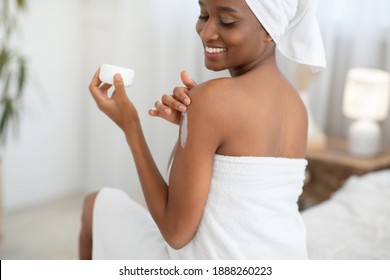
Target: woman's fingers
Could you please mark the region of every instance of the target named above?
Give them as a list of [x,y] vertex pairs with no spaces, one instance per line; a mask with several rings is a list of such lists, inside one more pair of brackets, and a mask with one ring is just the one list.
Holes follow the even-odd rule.
[[191,89],[197,85],[197,83],[190,77],[188,73],[184,70],[185,71],[182,71],[180,75],[181,77],[181,79],[184,85],[189,89]]
[[120,74],[115,74],[114,79],[114,84],[115,90],[114,94],[117,95],[123,96],[127,96],[122,77]]
[[181,102],[180,99],[178,100],[173,96],[165,94],[164,94],[161,99],[163,104],[164,105],[170,109],[173,109],[183,113],[184,111],[185,113],[187,108],[186,105]]
[[101,82],[99,78],[100,67],[95,73],[91,81],[89,86],[89,90],[96,103],[99,104],[102,102],[105,97],[101,94],[102,92],[102,91],[99,87],[101,83]]
[[155,109],[150,109],[148,112],[150,116],[155,116],[163,118],[173,123],[178,124],[182,113],[187,112],[187,106],[189,106],[191,102],[188,94],[190,89],[196,86],[196,82],[190,77],[186,71],[181,71],[181,78],[185,86],[179,87],[174,88],[172,95],[164,94],[160,100],[155,102]]
[[169,120],[169,117],[171,113],[171,111],[168,111],[166,110],[170,108],[165,107],[167,106],[162,105],[161,101],[156,101],[155,104],[155,108],[148,111],[149,115],[153,117],[159,117],[163,118],[167,120]]
[[102,91],[106,91],[112,87],[112,85],[110,84],[104,83],[104,84],[100,86],[100,88]]
[[158,100],[155,102],[155,106],[156,110],[161,114],[159,115],[169,115],[171,113],[171,109],[167,106],[162,103],[162,101]]
[[99,80],[100,68],[98,68],[96,72],[95,72],[90,84],[90,88],[93,87],[98,87],[101,83],[100,78]]
[[157,109],[149,109],[148,113],[149,113],[150,116],[157,117],[158,116],[158,112]]
[[164,94],[161,100],[157,100],[154,105],[156,109],[150,109],[148,113],[152,116],[167,117],[171,115],[173,110],[181,112],[185,112],[186,110],[186,106],[184,106],[181,102],[177,101],[174,97],[166,94]]
[[181,113],[175,109],[169,108],[168,106],[164,105],[162,101],[159,100],[155,102],[155,109],[150,109],[148,112],[150,116],[155,117],[159,117],[164,119],[171,123],[175,124],[179,124],[180,120]]
[[180,101],[181,105],[187,106],[190,105],[190,99],[188,95],[188,89],[185,87],[175,87],[173,91],[173,97],[178,101]]

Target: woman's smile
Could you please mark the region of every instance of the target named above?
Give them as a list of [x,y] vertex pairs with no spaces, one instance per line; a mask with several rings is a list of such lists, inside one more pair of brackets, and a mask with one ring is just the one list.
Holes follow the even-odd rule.
[[221,48],[211,47],[205,46],[205,50],[206,52],[211,54],[214,53],[219,53],[226,52],[227,48]]
[[205,58],[210,59],[214,59],[219,57],[223,54],[226,53],[227,49],[228,48],[216,47],[206,46],[204,47],[205,51]]

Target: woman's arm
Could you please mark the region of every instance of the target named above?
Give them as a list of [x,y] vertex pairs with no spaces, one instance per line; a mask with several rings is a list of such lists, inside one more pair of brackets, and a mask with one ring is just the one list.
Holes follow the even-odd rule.
[[207,198],[210,184],[213,158],[220,141],[219,131],[212,124],[215,114],[207,104],[214,104],[195,96],[201,95],[202,87],[194,88],[192,94],[194,98],[187,112],[188,124],[188,136],[185,147],[178,145],[174,157],[170,177],[169,187],[161,175],[151,155],[143,134],[137,111],[127,96],[120,75],[116,75],[114,81],[115,91],[109,100],[105,95],[109,85],[100,86],[101,82],[96,72],[90,86],[90,90],[99,108],[105,113],[124,131],[127,141],[132,152],[147,205],[151,214],[165,239],[173,248],[180,248],[187,244],[193,237],[199,224]]

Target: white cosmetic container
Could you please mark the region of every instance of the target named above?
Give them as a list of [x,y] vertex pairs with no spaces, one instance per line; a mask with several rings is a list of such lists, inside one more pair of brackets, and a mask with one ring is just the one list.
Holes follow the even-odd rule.
[[115,74],[120,74],[122,77],[124,84],[125,87],[129,87],[133,82],[135,74],[134,70],[118,66],[107,64],[103,64],[100,68],[100,72],[99,79],[103,82],[109,84],[113,84],[113,82]]

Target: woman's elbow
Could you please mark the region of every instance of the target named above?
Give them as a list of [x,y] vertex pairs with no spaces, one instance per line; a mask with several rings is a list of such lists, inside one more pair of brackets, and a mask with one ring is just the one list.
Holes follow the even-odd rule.
[[173,240],[166,240],[166,241],[171,248],[175,250],[179,250],[186,246],[189,242],[184,242]]
[[175,250],[179,250],[186,246],[193,238],[194,236],[194,234],[189,234],[184,232],[178,231],[174,231],[169,234],[164,235],[164,238],[165,240],[171,248]]

